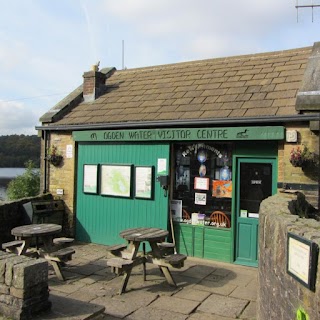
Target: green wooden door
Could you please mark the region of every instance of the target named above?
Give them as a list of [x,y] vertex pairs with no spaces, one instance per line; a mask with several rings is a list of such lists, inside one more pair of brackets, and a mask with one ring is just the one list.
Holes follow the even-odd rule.
[[237,178],[236,201],[236,259],[235,263],[251,266],[258,266],[258,248],[259,208],[262,200],[276,193],[277,180],[276,169],[276,159],[240,158],[237,161]]
[[[169,161],[169,144],[152,144],[142,143],[132,144],[120,143],[116,144],[98,143],[92,143],[80,142],[78,146],[77,192],[76,215],[76,236],[77,240],[85,242],[91,242],[101,244],[113,244],[125,241],[119,237],[119,232],[125,229],[135,227],[155,227],[167,229],[168,225],[168,199],[156,179],[157,171],[158,159],[166,159],[160,163],[166,163],[168,171]],[[104,164],[115,164],[120,165],[127,164],[132,165],[132,196],[127,198],[110,196],[100,194],[98,187],[98,193],[85,193],[83,189],[84,173],[84,164],[98,164],[100,168]],[[152,166],[154,169],[154,175],[153,184],[154,194],[153,199],[146,199],[136,198],[134,195],[135,178],[134,171],[135,166]]]

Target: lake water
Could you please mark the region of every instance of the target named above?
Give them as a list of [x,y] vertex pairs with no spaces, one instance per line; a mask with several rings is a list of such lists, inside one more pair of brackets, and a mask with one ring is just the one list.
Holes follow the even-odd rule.
[[23,174],[24,173],[26,169],[24,168],[0,168],[0,200],[6,200],[6,192],[7,186],[10,181],[18,176]]

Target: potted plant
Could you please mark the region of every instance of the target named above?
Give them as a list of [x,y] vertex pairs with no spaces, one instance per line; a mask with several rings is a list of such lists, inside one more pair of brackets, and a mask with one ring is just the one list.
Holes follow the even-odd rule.
[[48,150],[46,159],[53,165],[55,166],[59,166],[61,163],[63,159],[63,157],[55,145],[52,145]]

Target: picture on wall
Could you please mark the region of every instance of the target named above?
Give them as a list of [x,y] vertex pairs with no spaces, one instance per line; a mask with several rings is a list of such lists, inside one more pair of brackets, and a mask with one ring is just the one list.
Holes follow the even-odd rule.
[[101,167],[101,175],[100,173],[101,181],[100,194],[103,195],[121,197],[131,197],[132,173],[132,165],[110,164],[102,164]]
[[232,196],[232,181],[230,180],[213,180],[212,183],[212,196],[218,198],[231,198]]
[[154,168],[151,166],[136,166],[135,169],[135,198],[150,199],[154,198],[153,197],[153,193],[154,175]]
[[89,164],[85,164],[83,167],[83,192],[86,193],[97,194],[98,190],[98,165]]
[[195,201],[194,203],[198,205],[206,205],[207,201],[207,197],[206,193],[195,193]]

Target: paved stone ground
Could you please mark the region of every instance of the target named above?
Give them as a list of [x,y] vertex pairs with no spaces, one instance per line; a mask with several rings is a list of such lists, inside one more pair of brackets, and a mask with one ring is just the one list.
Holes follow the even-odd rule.
[[143,282],[142,268],[138,266],[134,268],[128,284],[126,293],[118,296],[118,292],[122,278],[114,275],[106,264],[108,254],[103,245],[85,244],[77,244],[73,245],[76,251],[73,260],[69,262],[64,271],[68,281],[63,282],[59,281],[52,270],[50,270],[49,277],[50,299],[53,305],[51,312],[40,315],[34,319],[75,319],[79,320],[88,319],[99,319],[112,320],[116,319],[135,320],[171,320],[207,320],[256,319],[257,273],[258,269],[193,258],[187,258],[184,268],[178,269],[171,268],[174,279],[179,284],[177,288],[169,286],[156,266],[147,263],[147,280]]

